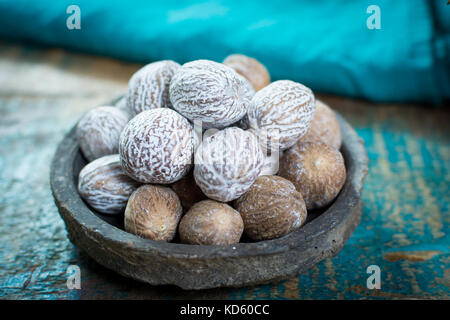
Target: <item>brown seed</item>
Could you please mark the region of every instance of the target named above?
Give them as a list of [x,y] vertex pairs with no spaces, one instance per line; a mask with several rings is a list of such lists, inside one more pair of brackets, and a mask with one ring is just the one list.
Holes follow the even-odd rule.
[[125,230],[144,238],[162,241],[171,241],[175,235],[178,224],[182,214],[182,209],[180,201],[174,191],[167,187],[152,185],[143,185],[134,192],[131,196],[126,207],[125,214]]
[[200,201],[207,199],[206,195],[205,195],[197,185],[193,176],[192,170],[191,173],[185,176],[171,186],[180,199],[181,203],[183,207],[186,211],[190,209],[194,204]]
[[238,243],[242,234],[244,226],[241,216],[238,212],[228,205],[210,200],[205,200],[195,204],[183,217],[180,222],[179,231],[181,242],[190,244],[209,245],[229,245]]
[[279,147],[282,151],[292,146],[307,132],[315,110],[315,99],[311,90],[299,83],[287,80],[281,80],[274,82],[257,92],[251,100],[248,111],[248,123],[250,128],[261,141],[264,150]]
[[137,71],[131,78],[128,85],[128,89],[126,97],[127,101],[127,107],[132,115],[135,115],[145,110],[164,107],[172,107],[169,97],[169,85],[172,78],[175,73],[180,67],[179,63],[169,60],[165,60],[148,64]]
[[101,106],[90,110],[80,120],[77,125],[76,134],[82,153],[89,162],[106,155],[114,154],[118,154],[119,138],[122,130],[128,122],[128,115],[119,109],[111,106]]
[[244,231],[252,240],[265,240],[277,238],[287,234],[301,227],[306,219],[307,213],[305,203],[300,193],[296,191],[295,186],[289,181],[281,177],[268,175],[259,177],[245,194],[235,201],[234,206],[240,213],[243,219],[245,228]]
[[170,98],[174,109],[187,118],[192,121],[201,121],[204,129],[215,128],[223,128],[238,121],[244,116],[247,111],[248,105],[254,93],[254,89],[246,79],[238,74],[231,68],[219,63],[207,60],[197,60],[184,64],[174,75],[170,84]]
[[118,154],[101,157],[91,162],[82,169],[79,174],[78,186],[78,190],[81,196],[88,204],[101,213],[112,214],[122,213],[125,208],[130,195],[141,185],[127,176],[122,170]]
[[252,85],[256,91],[257,91],[268,85],[270,82],[270,76],[265,66],[255,59],[241,54],[232,54],[227,57],[222,63],[234,69],[238,73],[247,79]]
[[286,151],[280,161],[279,175],[291,181],[302,195],[305,201],[308,210],[323,207],[332,202],[338,194],[345,182],[346,176],[346,170],[342,154],[336,149],[322,142],[316,141],[299,141],[296,145]]
[[259,146],[257,138],[247,131],[234,127],[229,127],[205,138],[195,153],[195,160],[194,177],[197,184],[206,196],[217,201],[226,202],[233,200],[239,197],[248,190],[261,172],[264,160],[264,156]]
[[327,105],[321,101],[316,100],[316,108],[313,119],[309,128],[306,134],[302,139],[302,141],[311,140],[316,140],[321,141],[328,144],[337,149],[340,149],[342,141],[341,136],[340,127],[336,115],[332,109]]
[[188,172],[191,167],[195,141],[193,129],[189,121],[173,110],[166,108],[155,108],[157,109],[147,110],[142,112],[129,121],[121,135],[119,145],[119,151],[121,159],[121,164],[124,172],[134,179],[143,183],[168,184],[172,183],[180,179]]

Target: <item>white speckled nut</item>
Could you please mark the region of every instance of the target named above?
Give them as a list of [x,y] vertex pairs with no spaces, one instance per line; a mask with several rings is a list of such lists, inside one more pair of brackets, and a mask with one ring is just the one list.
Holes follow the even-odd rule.
[[78,190],[82,198],[91,206],[96,210],[102,213],[111,214],[117,214],[123,212],[126,206],[130,195],[138,188],[140,184],[129,177],[123,171],[120,164],[119,155],[115,154],[102,157],[91,162],[82,169],[79,174],[78,186]]
[[195,160],[194,177],[197,184],[206,196],[217,201],[226,202],[236,199],[246,192],[259,175],[262,169],[264,160],[264,156],[259,146],[258,141],[255,136],[248,132],[236,127],[230,127],[216,133],[206,138],[198,148],[195,154]]
[[120,134],[122,130],[128,122],[128,115],[119,109],[111,106],[101,106],[93,109],[86,113],[77,124],[76,133],[77,139],[83,154],[89,162],[101,157],[105,155],[116,154],[118,153],[118,146]]
[[[279,146],[281,150],[285,150],[295,144],[307,131],[314,114],[315,106],[315,99],[311,90],[303,85],[289,80],[280,80],[272,83],[257,92],[251,101],[248,112],[248,122],[251,129],[262,141],[262,149],[273,148],[274,144]],[[269,147],[266,146],[267,142],[260,137],[266,137],[271,141]]]
[[164,107],[171,107],[169,96],[169,84],[174,74],[180,67],[179,63],[169,60],[165,60],[151,63],[138,70],[131,78],[128,85],[127,98],[127,107],[130,111],[131,114],[135,115],[145,110]]
[[187,173],[191,166],[194,149],[194,135],[192,126],[187,120],[173,110],[166,108],[159,108],[141,112],[131,120],[124,129],[120,137],[119,150],[122,168],[126,174],[138,181],[145,183],[167,184],[172,183],[180,179]]
[[173,77],[170,86],[170,99],[173,105],[173,108],[192,121],[198,120],[201,121],[204,128],[223,128],[236,122],[242,118],[246,113],[249,102],[254,93],[252,85],[243,77],[238,74],[231,68],[222,64],[207,60],[198,60],[184,64],[176,73]]

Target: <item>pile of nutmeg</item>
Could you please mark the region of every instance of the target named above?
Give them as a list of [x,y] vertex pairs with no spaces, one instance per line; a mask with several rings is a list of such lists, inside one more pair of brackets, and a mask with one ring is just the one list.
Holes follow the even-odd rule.
[[89,163],[79,172],[78,189],[81,197],[94,209],[103,214],[124,214],[124,226],[126,231],[148,239],[171,242],[177,233],[182,244],[227,245],[238,243],[243,233],[250,239],[257,241],[278,238],[300,228],[305,222],[308,210],[324,207],[331,203],[341,189],[346,179],[344,160],[339,150],[341,143],[340,129],[335,113],[325,104],[315,99],[313,92],[302,84],[287,80],[271,82],[267,69],[255,59],[239,54],[229,56],[221,63],[205,60],[192,61],[183,65],[168,60],[151,63],[138,70],[130,79],[126,95],[114,106],[100,106],[89,111],[78,123],[76,133],[82,153]]

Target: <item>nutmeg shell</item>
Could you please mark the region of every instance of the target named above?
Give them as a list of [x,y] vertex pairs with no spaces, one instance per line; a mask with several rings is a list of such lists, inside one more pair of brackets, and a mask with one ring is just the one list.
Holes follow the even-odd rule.
[[205,245],[229,245],[238,243],[242,234],[244,226],[240,214],[229,205],[211,200],[205,200],[195,204],[183,217],[180,223],[179,230],[180,238],[182,243]]
[[304,200],[301,194],[297,192],[294,185],[289,181],[281,177],[272,175],[266,175],[258,178],[247,192],[234,202],[234,206],[240,213],[244,222],[244,231],[251,239],[259,241],[277,238],[287,234],[301,227],[306,220],[307,212]]
[[179,199],[173,190],[167,187],[152,185],[143,185],[134,192],[129,199],[126,207],[124,225],[126,231],[147,239],[163,241],[170,241],[174,238],[182,213],[182,207]]
[[280,161],[279,175],[291,181],[303,196],[308,210],[321,208],[329,204],[334,200],[345,183],[346,177],[346,170],[343,156],[338,150],[327,144],[319,141],[299,141],[295,146],[286,151]]

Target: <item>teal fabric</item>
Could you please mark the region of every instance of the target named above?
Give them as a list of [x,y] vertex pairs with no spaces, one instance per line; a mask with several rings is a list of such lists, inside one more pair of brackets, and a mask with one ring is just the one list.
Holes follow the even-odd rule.
[[[323,1],[304,0],[252,1],[234,0],[212,1],[149,1],[139,0],[123,1],[101,0],[43,0],[37,1],[15,0],[0,0],[0,36],[4,38],[31,41],[53,46],[58,46],[145,63],[162,59],[172,59],[181,63],[191,60],[203,58],[221,61],[226,55],[237,52],[256,57],[268,67],[273,79],[290,79],[301,82],[317,91],[364,98],[375,101],[398,102],[412,101],[428,103],[439,103],[450,97],[450,8],[444,0],[403,0],[393,1],[369,0],[351,1],[345,0]],[[69,30],[66,26],[66,8],[73,3],[81,8],[81,30]],[[365,24],[370,14],[366,13],[367,7],[374,4],[381,8],[381,30],[369,30]]]

